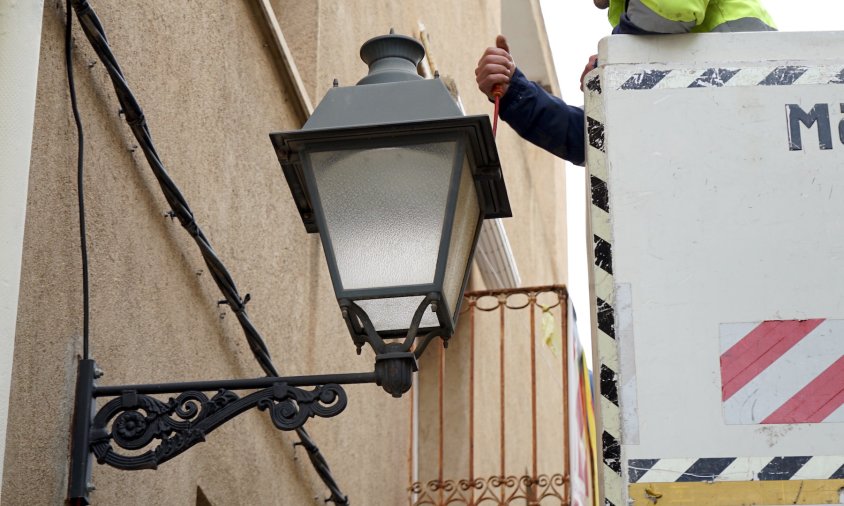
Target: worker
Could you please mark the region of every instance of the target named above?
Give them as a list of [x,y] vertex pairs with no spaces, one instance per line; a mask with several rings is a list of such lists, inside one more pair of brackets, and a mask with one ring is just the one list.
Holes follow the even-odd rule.
[[[478,88],[492,100],[495,93],[500,93],[500,117],[525,139],[552,153],[577,165],[583,165],[585,159],[584,112],[582,108],[570,106],[561,99],[549,94],[538,84],[528,80],[516,66],[504,36],[498,35],[495,46],[487,49],[479,61],[475,71]],[[597,8],[606,9],[615,34],[656,34],[704,32],[767,31],[776,29],[770,16],[758,0],[592,0]],[[593,54],[581,77],[597,66],[597,56]]]

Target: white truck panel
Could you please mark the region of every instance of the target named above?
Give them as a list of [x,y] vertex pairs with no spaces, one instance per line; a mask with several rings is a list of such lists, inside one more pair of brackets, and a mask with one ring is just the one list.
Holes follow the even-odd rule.
[[[844,255],[844,32],[715,34],[661,37],[611,37],[601,42],[600,68],[589,75],[586,106],[589,143],[587,162],[592,179],[592,230],[595,236],[593,287],[595,297],[596,375],[600,372],[601,423],[604,429],[604,475],[620,475],[624,484],[647,482],[815,479],[844,478],[844,269],[840,266]],[[608,501],[626,505],[626,491],[605,487]]]

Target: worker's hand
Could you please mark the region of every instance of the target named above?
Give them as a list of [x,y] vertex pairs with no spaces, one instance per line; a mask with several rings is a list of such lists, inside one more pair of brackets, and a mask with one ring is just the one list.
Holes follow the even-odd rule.
[[[475,71],[478,88],[492,100],[495,91],[499,91],[502,96],[507,91],[511,77],[516,69],[516,66],[510,53],[506,38],[502,35],[498,35],[496,39],[496,47],[491,47],[487,48],[480,60]],[[500,89],[495,89],[496,85],[500,85]]]
[[597,61],[598,55],[596,54],[591,56],[590,56],[587,64],[585,67],[580,79],[580,90],[583,91],[584,89],[584,80],[586,75],[597,67]]

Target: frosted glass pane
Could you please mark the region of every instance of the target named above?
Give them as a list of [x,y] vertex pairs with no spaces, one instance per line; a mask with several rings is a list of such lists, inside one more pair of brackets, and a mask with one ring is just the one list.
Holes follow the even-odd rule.
[[314,152],[310,157],[341,282],[343,289],[355,289],[433,283],[450,180],[454,164],[456,141],[450,141],[410,146],[357,150]]
[[461,177],[457,205],[446,267],[443,291],[450,305],[449,310],[452,320],[460,302],[460,292],[467,267],[479,220],[479,205],[473,177],[467,161],[464,161]]
[[[409,328],[414,314],[425,296],[414,296],[412,297],[402,297],[383,299],[372,299],[355,301],[368,315],[377,331],[401,330]],[[427,328],[438,327],[439,323],[436,314],[429,308],[423,316],[420,328]]]

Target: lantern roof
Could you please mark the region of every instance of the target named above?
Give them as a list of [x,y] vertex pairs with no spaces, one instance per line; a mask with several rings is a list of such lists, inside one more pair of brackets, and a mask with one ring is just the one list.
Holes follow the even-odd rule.
[[486,218],[508,217],[512,215],[489,118],[485,115],[465,116],[440,79],[424,79],[417,72],[417,66],[425,54],[423,46],[413,38],[393,34],[372,38],[361,47],[361,57],[369,66],[369,73],[354,86],[336,87],[330,89],[301,130],[276,133],[270,135],[295,202],[308,232],[313,233],[318,231],[310,196],[302,172],[300,153],[317,144],[330,144],[337,150],[350,143],[370,143],[374,146],[380,141],[406,138],[408,142],[444,133],[458,133],[465,136],[482,212]]

